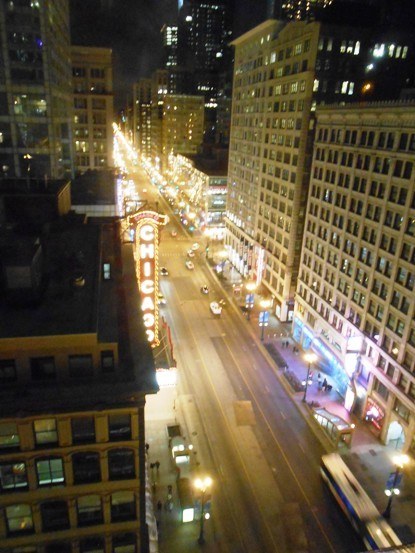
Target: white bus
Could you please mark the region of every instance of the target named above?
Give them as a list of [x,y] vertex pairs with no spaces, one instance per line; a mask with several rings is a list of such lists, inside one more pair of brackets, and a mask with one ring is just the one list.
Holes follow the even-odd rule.
[[355,529],[361,537],[367,549],[370,550],[386,548],[402,545],[401,541],[387,522],[381,515],[365,491],[342,459],[340,455],[335,453],[322,456],[321,465],[321,473],[324,480],[337,501]]

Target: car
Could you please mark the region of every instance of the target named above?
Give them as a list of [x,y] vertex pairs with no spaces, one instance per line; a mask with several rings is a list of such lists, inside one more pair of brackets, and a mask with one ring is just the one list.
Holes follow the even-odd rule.
[[195,254],[193,250],[191,249],[187,251],[187,252],[188,257],[192,257],[191,258],[195,256]]
[[192,246],[191,249],[195,251],[199,249],[200,246],[199,245],[196,241]]
[[207,294],[209,293],[209,289],[207,285],[205,285],[201,287],[201,291],[203,294]]
[[169,274],[168,270],[164,267],[161,267],[160,271],[160,275],[164,276],[168,276]]
[[178,231],[175,230],[171,231],[171,235],[172,237],[176,237],[177,236],[177,232]]
[[194,269],[194,265],[192,261],[188,260],[187,260],[185,264],[187,269],[192,270]]
[[226,301],[224,299],[220,299],[222,300],[219,300],[218,304],[219,302],[219,304],[222,308],[226,306]]
[[222,307],[220,306],[218,302],[211,302],[210,305],[210,309],[213,314],[217,316],[220,316],[222,311]]
[[166,299],[162,293],[158,293],[158,305],[166,305],[167,302]]

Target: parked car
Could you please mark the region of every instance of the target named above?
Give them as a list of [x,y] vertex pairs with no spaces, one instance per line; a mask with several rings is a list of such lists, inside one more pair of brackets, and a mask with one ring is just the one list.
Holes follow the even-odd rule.
[[185,264],[187,269],[192,270],[194,269],[194,265],[192,261],[188,260],[187,260]]
[[210,309],[213,314],[217,316],[220,316],[222,311],[222,307],[220,306],[218,302],[211,302],[210,305]]
[[164,276],[168,276],[169,274],[168,270],[164,267],[161,267],[160,271],[160,275]]
[[201,287],[201,291],[203,294],[207,294],[209,293],[209,289],[207,285],[205,285]]
[[196,241],[192,246],[191,249],[195,251],[199,249],[199,245]]
[[188,258],[189,257],[194,257],[195,255],[194,251],[191,249],[187,251]]

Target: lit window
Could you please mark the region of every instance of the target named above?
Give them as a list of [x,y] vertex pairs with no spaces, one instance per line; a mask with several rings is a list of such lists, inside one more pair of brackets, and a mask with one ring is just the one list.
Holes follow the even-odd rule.
[[30,505],[20,504],[12,505],[5,508],[7,527],[9,534],[22,533],[28,533],[33,532],[33,522],[31,509]]
[[64,483],[65,480],[64,475],[63,463],[61,458],[49,458],[45,459],[39,460],[36,463],[36,467],[38,482],[39,486],[46,486]]

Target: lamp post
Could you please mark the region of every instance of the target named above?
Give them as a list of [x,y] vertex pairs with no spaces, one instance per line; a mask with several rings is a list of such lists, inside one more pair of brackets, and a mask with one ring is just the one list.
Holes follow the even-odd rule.
[[23,158],[26,160],[27,160],[27,184],[29,187],[29,184],[31,168],[30,159],[31,161],[32,157],[30,154],[24,154]]
[[200,531],[198,539],[198,543],[201,545],[205,543],[204,534],[204,524],[205,516],[209,519],[209,513],[205,513],[205,509],[206,493],[212,484],[212,480],[210,477],[206,477],[202,479],[199,478],[195,480],[194,484],[197,489],[201,491],[201,508],[200,527]]
[[393,457],[393,461],[396,468],[394,472],[390,474],[388,481],[386,485],[385,494],[388,498],[388,502],[385,510],[383,514],[384,518],[390,518],[391,512],[392,503],[394,495],[399,495],[400,491],[399,487],[402,477],[402,473],[403,467],[407,464],[409,459],[407,455],[402,454]]
[[263,299],[265,300],[261,300],[260,305],[262,309],[259,315],[259,325],[261,328],[261,341],[265,340],[264,339],[264,330],[267,325],[268,327],[269,313],[267,309],[271,306],[271,301],[268,299]]
[[308,385],[309,378],[312,364],[316,361],[317,357],[314,353],[307,353],[304,357],[308,364],[307,375],[306,379],[305,384],[304,394],[302,400],[304,402],[306,402],[306,400]]
[[246,291],[250,292],[246,295],[246,306],[245,306],[247,310],[247,320],[250,320],[250,314],[252,309],[254,305],[254,292],[256,288],[256,284],[253,282],[249,282],[245,284]]

